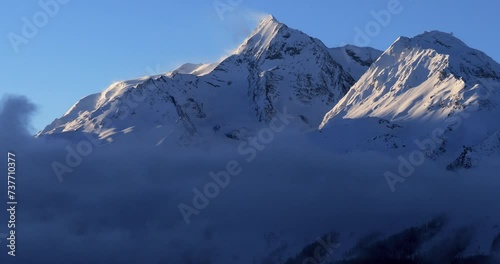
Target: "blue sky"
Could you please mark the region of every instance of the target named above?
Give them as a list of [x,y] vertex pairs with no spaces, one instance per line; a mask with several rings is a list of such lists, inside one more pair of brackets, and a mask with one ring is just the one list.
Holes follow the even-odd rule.
[[[472,2],[419,0],[301,1],[238,0],[178,1],[152,0],[133,1],[59,0],[24,1],[7,0],[2,2],[0,10],[0,96],[7,94],[27,95],[38,107],[38,112],[33,121],[33,132],[40,130],[54,119],[62,115],[81,97],[103,90],[113,82],[168,71],[185,62],[208,62],[217,60],[236,47],[258,23],[258,18],[265,14],[273,14],[277,19],[291,27],[299,29],[332,47],[347,44],[365,44],[384,50],[399,36],[413,36],[429,30],[452,32],[470,46],[481,50],[500,62],[500,38],[498,33],[500,1],[477,0]],[[379,23],[373,14],[389,10],[388,4],[397,4],[398,12],[392,13],[389,23]],[[360,41],[356,28],[366,33],[366,25],[378,23],[380,31]],[[22,33],[26,20],[31,23],[36,20],[35,32]],[[44,8],[42,3],[51,4],[49,9]]]

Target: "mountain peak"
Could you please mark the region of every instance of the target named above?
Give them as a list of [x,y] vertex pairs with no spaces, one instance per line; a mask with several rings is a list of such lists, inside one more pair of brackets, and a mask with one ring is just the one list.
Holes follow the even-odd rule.
[[259,25],[264,25],[272,23],[282,24],[272,15],[267,15],[265,16],[260,20]]
[[427,31],[412,38],[404,37],[398,38],[390,48],[384,52],[384,58],[379,66],[383,66],[384,61],[390,64],[391,58],[395,58],[401,61],[405,60],[409,61],[412,56],[414,61],[418,57],[422,58],[427,57],[431,58],[438,54],[434,63],[437,64],[438,57],[442,61],[438,63],[443,66],[439,71],[451,73],[459,78],[475,82],[475,78],[487,78],[500,80],[500,65],[483,52],[470,47],[451,33],[447,33],[438,31]]
[[464,42],[457,38],[451,33],[447,33],[435,30],[433,31],[427,31],[412,38],[405,37],[401,37],[396,40],[392,47],[398,50],[397,47],[405,48],[410,47],[418,47],[426,49],[431,49],[435,50],[439,53],[443,54],[458,53],[465,52],[471,48],[467,46]]
[[262,19],[257,27],[243,43],[236,51],[236,54],[243,54],[249,52],[256,54],[261,54],[271,43],[273,39],[277,36],[279,31],[283,28],[286,28],[286,26],[278,21],[274,16],[268,15]]
[[423,33],[412,38],[412,42],[421,45],[421,46],[432,45],[435,47],[437,45],[443,48],[449,49],[464,48],[468,48],[466,44],[459,39],[454,37],[452,33],[448,33],[437,31],[433,31],[427,32],[427,31]]
[[484,101],[479,100],[481,92],[496,89],[491,84],[500,80],[500,65],[482,52],[472,48],[451,34],[437,31],[431,31],[416,36],[412,38],[400,37],[389,49],[385,51],[352,88],[336,107],[326,115],[322,127],[333,117],[346,118],[377,117],[392,121],[417,120],[424,120],[429,123],[434,121],[438,123],[471,105],[485,105]]
[[452,37],[458,40],[457,38],[453,37],[453,33],[441,32],[443,31],[436,30],[432,30],[430,31],[426,31],[414,37],[415,38],[448,38]]
[[268,15],[262,19],[256,28],[245,40],[233,54],[236,55],[243,55],[247,57],[252,57],[258,61],[268,59],[275,59],[282,58],[286,54],[293,56],[299,54],[302,49],[310,45],[327,51],[327,47],[320,41],[310,36],[299,30],[291,28],[280,22],[273,15]]

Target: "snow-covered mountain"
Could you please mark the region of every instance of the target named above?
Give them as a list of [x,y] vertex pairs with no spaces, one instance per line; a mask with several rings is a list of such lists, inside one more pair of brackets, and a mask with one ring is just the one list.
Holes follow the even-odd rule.
[[[171,72],[115,83],[103,91],[81,99],[64,114],[38,133],[41,142],[55,148],[42,153],[36,145],[34,155],[23,157],[35,163],[30,177],[32,196],[42,198],[33,208],[64,200],[65,215],[56,210],[57,216],[66,223],[64,232],[54,232],[53,223],[43,230],[55,234],[54,241],[66,241],[68,231],[79,241],[86,237],[118,236],[135,247],[137,241],[158,239],[161,246],[136,257],[141,259],[155,251],[164,252],[165,245],[173,249],[161,256],[161,260],[176,263],[301,263],[312,261],[334,263],[475,263],[462,258],[498,261],[500,250],[499,218],[494,208],[498,182],[493,173],[499,166],[485,166],[460,175],[445,171],[477,166],[486,159],[500,154],[500,125],[495,121],[499,116],[500,65],[481,51],[475,50],[450,34],[434,31],[411,38],[400,37],[385,51],[348,45],[329,49],[323,43],[268,16],[232,54],[218,62],[202,64],[187,63]],[[295,133],[278,139],[252,164],[226,150],[273,126],[284,115],[293,117],[286,129]],[[424,157],[434,162],[417,173],[416,181],[394,194],[387,191],[384,170],[404,169],[423,164]],[[82,158],[68,144],[53,144],[52,137],[72,140],[78,152],[88,152],[80,138],[115,143]],[[39,219],[50,219],[45,210],[24,210],[22,219],[33,219],[39,227]],[[64,185],[64,193],[48,180],[53,172]],[[459,221],[448,221],[447,217],[426,218],[444,211]],[[117,253],[132,248],[120,242]],[[407,162],[397,168],[390,167],[401,159]],[[109,246],[107,241],[94,247],[100,250]],[[97,217],[94,221],[84,221],[86,214]],[[327,251],[323,259],[317,256],[320,249]],[[135,229],[138,224],[147,223],[147,229]],[[217,185],[217,195],[207,192]],[[181,205],[191,209],[186,217]],[[109,219],[129,219],[119,224]],[[155,212],[145,220],[144,212]],[[172,144],[191,147],[176,149]],[[228,189],[230,176],[236,176]],[[74,173],[73,177],[63,178],[67,173]],[[137,202],[150,206],[136,207]],[[89,188],[94,188],[89,199]]]
[[[139,138],[148,133],[158,134],[156,140],[166,137],[191,141],[197,138],[206,139],[218,134],[231,139],[241,139],[254,132],[259,127],[272,120],[278,112],[284,111],[296,117],[292,122],[292,126],[304,131],[317,128],[324,114],[334,106],[347,92],[356,81],[331,54],[336,54],[319,40],[311,37],[300,31],[290,28],[276,20],[272,15],[262,20],[254,31],[234,53],[218,63],[206,64],[186,64],[171,72],[161,75],[115,83],[101,93],[91,95],[80,100],[63,116],[46,127],[39,135],[57,134],[64,133],[66,136],[81,132],[97,134],[100,138],[110,140],[118,135],[134,132]],[[363,59],[353,63],[343,58],[338,58],[342,63],[351,65],[361,63],[359,67],[351,66],[355,69],[363,67],[372,59],[366,59],[364,54],[373,54],[372,50],[367,51],[357,48],[355,54],[350,56],[357,58],[357,53]]]
[[165,74],[115,83],[102,92],[81,99],[68,112],[41,131],[38,136],[50,135],[71,138],[90,134],[109,142],[131,133],[135,138],[151,140],[155,144],[167,141],[188,143],[197,142],[208,142],[214,137],[230,140],[243,140],[271,122],[283,112],[294,117],[289,127],[295,131],[314,131],[319,127],[322,136],[333,151],[340,152],[371,150],[394,154],[402,154],[419,148],[429,157],[443,160],[449,169],[473,167],[483,157],[497,153],[500,145],[499,128],[494,120],[498,116],[500,65],[482,52],[471,48],[450,34],[434,31],[425,33],[412,38],[400,37],[384,52],[371,48],[362,48],[350,45],[338,48],[327,48],[321,41],[280,23],[272,15],[263,19],[247,39],[229,56],[219,62],[206,64],[185,64],[173,71]]
[[[458,159],[449,168],[468,167],[473,163],[472,156],[483,155],[486,151],[491,153],[499,145],[498,132],[500,128],[495,120],[500,114],[498,106],[500,102],[500,65],[482,52],[471,48],[450,34],[434,31],[425,33],[412,38],[401,37],[388,49],[377,60],[351,89],[348,93],[325,117],[320,127],[326,134],[339,135],[344,139],[339,143],[331,143],[344,150],[355,149],[367,149],[381,151],[400,149],[395,153],[408,152],[420,148],[430,157],[435,158],[442,156],[454,157]],[[345,135],[356,135],[350,138]],[[484,152],[479,155],[474,152]]]
[[379,50],[373,48],[367,47],[359,47],[352,45],[347,45],[342,47],[332,48],[330,49],[330,53],[333,59],[342,65],[343,68],[347,71],[357,80],[358,80],[378,58],[383,52]]

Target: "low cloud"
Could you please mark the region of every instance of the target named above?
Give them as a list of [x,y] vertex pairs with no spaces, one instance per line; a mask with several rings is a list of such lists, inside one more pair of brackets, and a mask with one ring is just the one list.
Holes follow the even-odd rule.
[[[10,97],[5,99],[0,118],[0,144],[8,146],[18,153],[19,245],[17,260],[22,263],[250,263],[254,260],[261,260],[278,249],[283,259],[290,257],[323,234],[333,231],[340,233],[338,255],[360,237],[374,231],[386,234],[429,220],[440,214],[448,214],[456,226],[470,225],[488,227],[477,231],[476,236],[488,235],[500,218],[496,205],[500,185],[495,173],[500,167],[497,161],[486,162],[481,168],[457,173],[446,171],[440,165],[430,162],[422,167],[393,193],[388,189],[383,172],[397,165],[398,160],[375,153],[332,154],[311,142],[292,133],[280,133],[250,164],[237,152],[237,144],[217,145],[208,150],[189,148],[151,148],[138,142],[120,146],[112,144],[99,147],[60,183],[51,166],[52,161],[64,159],[68,142],[31,138],[29,131],[29,121],[36,108],[24,97]],[[231,178],[230,184],[220,192],[200,214],[193,217],[187,226],[177,206],[193,198],[193,187],[202,188],[210,179],[209,172],[223,170],[229,160],[241,161],[242,173]]]

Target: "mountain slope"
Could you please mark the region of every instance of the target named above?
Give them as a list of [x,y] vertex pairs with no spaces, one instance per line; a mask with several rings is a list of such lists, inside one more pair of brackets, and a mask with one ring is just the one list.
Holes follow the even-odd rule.
[[197,139],[204,140],[217,134],[232,139],[242,139],[253,133],[260,127],[272,121],[278,113],[285,112],[295,117],[291,126],[301,130],[315,129],[320,124],[323,115],[341,99],[355,82],[351,75],[331,57],[329,50],[322,42],[307,35],[300,31],[292,29],[281,23],[270,15],[262,20],[254,31],[234,53],[219,63],[209,64],[185,64],[175,71],[162,75],[115,83],[100,94],[92,95],[81,100],[64,115],[45,128],[39,135],[52,135],[63,133],[91,133],[102,139],[110,140],[117,135],[133,133],[140,137],[151,137],[157,140],[169,137],[174,140],[181,139],[190,142]]
[[[407,148],[414,147],[414,139],[421,140],[431,139],[436,144],[428,144],[424,149],[428,156],[435,157],[445,153],[456,155],[462,152],[463,147],[479,144],[496,133],[500,129],[494,120],[500,113],[497,106],[500,102],[499,90],[500,78],[500,65],[482,52],[469,47],[461,41],[449,34],[433,31],[411,38],[401,37],[388,49],[379,58],[334,108],[326,114],[320,128],[338,134],[334,127],[340,130],[346,129],[363,130],[357,133],[361,137],[352,140],[362,144],[352,142],[361,148],[378,150]],[[343,148],[350,148],[348,143]]]

